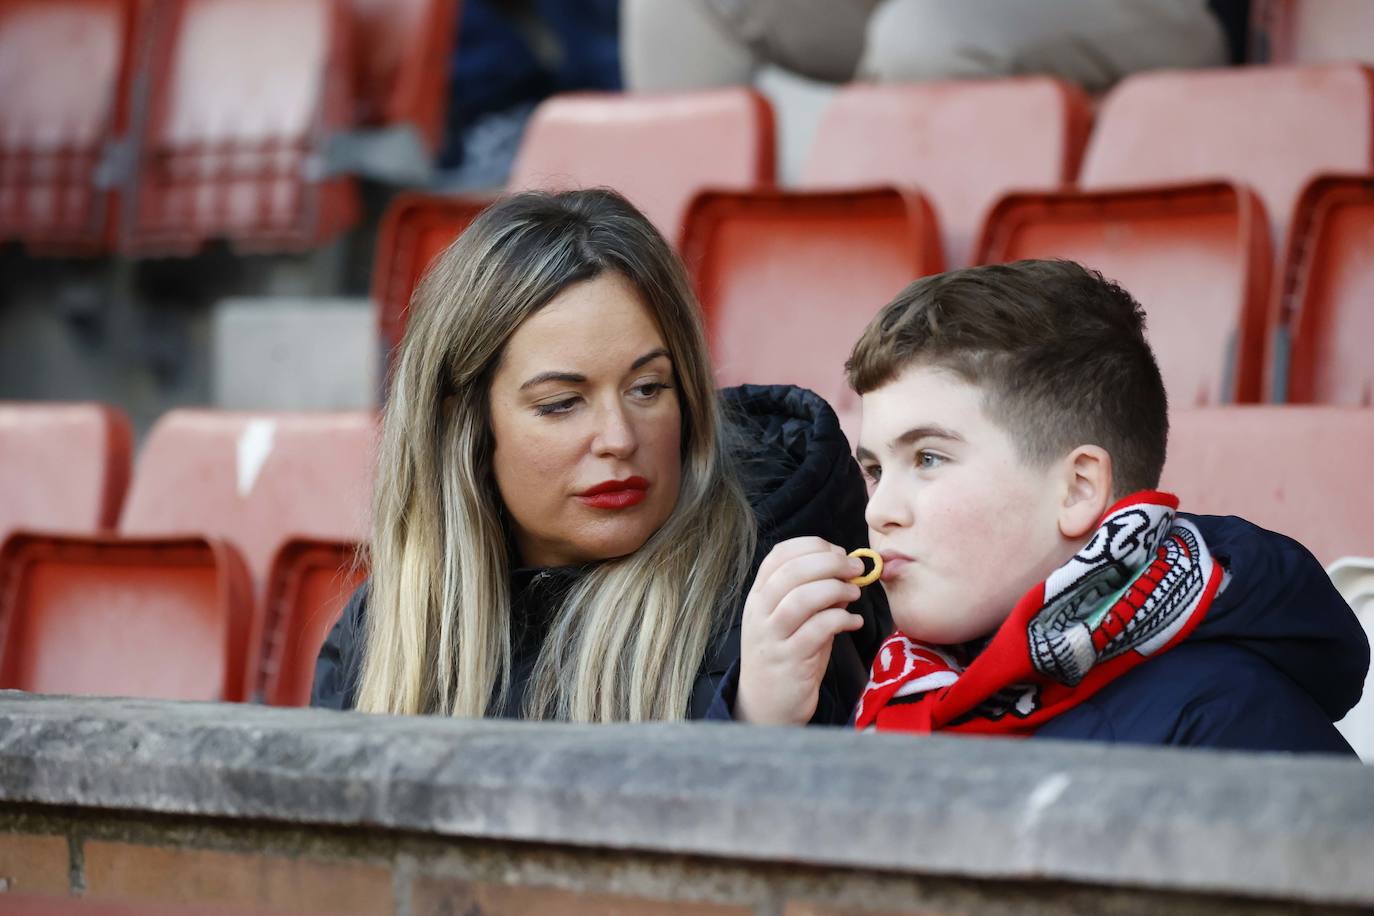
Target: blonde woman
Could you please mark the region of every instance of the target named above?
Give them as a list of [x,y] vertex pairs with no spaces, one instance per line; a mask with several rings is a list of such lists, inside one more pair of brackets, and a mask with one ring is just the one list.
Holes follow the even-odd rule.
[[[382,713],[509,717],[596,722],[730,717],[730,671],[739,658],[741,610],[760,561],[781,540],[809,535],[854,548],[865,543],[864,486],[833,413],[815,394],[784,386],[715,390],[696,302],[679,260],[647,220],[616,193],[597,190],[512,196],[492,206],[438,259],[417,293],[385,409],[368,558],[372,578],[355,595],[319,655],[312,704]],[[796,625],[791,653],[814,661],[823,683],[812,722],[845,722],[865,682],[868,662],[891,625],[881,598],[834,579],[858,563],[837,552],[816,568],[814,554],[797,587],[836,591],[832,608]]]

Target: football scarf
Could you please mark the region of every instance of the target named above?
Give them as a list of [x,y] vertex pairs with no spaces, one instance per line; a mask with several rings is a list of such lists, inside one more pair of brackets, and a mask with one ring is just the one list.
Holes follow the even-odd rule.
[[1203,618],[1224,576],[1196,527],[1176,517],[1178,498],[1158,491],[1141,491],[1113,505],[1082,550],[1023,597],[983,649],[965,667],[955,649],[923,645],[897,631],[881,645],[856,714],[856,728],[920,732],[942,731],[1026,736],[1141,663],[1183,641]]

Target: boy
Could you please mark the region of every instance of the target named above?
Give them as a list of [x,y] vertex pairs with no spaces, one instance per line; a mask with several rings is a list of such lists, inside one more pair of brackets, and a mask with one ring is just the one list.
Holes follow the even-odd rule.
[[[1072,262],[1025,261],[956,271],[918,280],[881,311],[858,342],[847,365],[850,384],[863,398],[858,457],[872,488],[866,516],[897,631],[882,645],[854,721],[859,728],[1042,736],[1267,750],[1352,752],[1332,725],[1359,699],[1370,654],[1362,629],[1313,557],[1297,543],[1236,518],[1179,515],[1175,497],[1155,491],[1165,459],[1168,422],[1165,390],[1144,333],[1144,312],[1124,290]],[[859,592],[848,580],[863,570],[842,548],[814,538],[780,543],[763,564],[744,610],[741,659],[732,714],[746,722],[803,723],[810,717],[833,635],[856,625],[845,607]],[[727,704],[736,681],[727,680],[720,699]]]

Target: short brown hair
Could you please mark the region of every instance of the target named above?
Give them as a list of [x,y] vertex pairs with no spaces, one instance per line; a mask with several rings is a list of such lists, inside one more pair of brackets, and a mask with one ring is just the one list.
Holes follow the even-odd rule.
[[1009,264],[973,267],[921,278],[904,289],[866,328],[846,365],[850,386],[861,396],[892,381],[911,365],[945,369],[982,388],[985,411],[1011,434],[1023,459],[1042,466],[1083,444],[1099,445],[1112,456],[1115,496],[1157,487],[1166,456],[1168,428],[1167,397],[1157,364],[1146,340],[1144,309],[1122,287],[1071,261],[1025,260]]

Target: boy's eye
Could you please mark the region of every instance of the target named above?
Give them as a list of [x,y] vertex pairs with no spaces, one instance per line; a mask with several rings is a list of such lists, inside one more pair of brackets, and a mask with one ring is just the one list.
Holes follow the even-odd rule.
[[946,459],[942,456],[925,450],[917,451],[916,457],[916,461],[918,468],[925,469],[931,469],[943,464]]
[[549,403],[536,405],[534,409],[537,416],[546,416],[564,414],[569,412],[575,405],[578,399],[575,397],[570,397],[565,399]]
[[875,484],[879,482],[881,475],[881,467],[874,465],[863,465],[861,468],[864,475],[871,483]]

